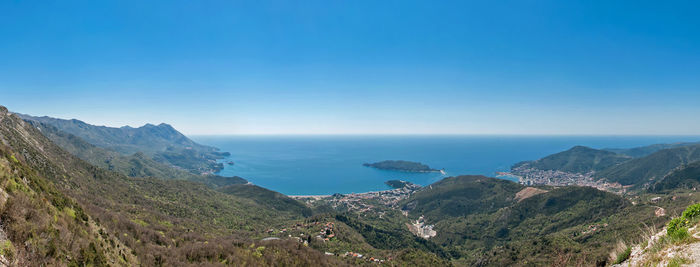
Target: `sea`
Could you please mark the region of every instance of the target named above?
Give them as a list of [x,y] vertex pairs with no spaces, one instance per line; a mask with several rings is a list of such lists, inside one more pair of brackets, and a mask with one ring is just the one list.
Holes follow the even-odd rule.
[[[225,168],[217,174],[224,176],[240,176],[257,185],[289,195],[328,195],[336,193],[358,193],[391,189],[384,182],[395,179],[408,181],[421,185],[428,185],[446,177],[461,175],[477,175],[496,176],[496,172],[507,172],[512,165],[521,161],[533,160],[580,145],[596,148],[629,148],[651,144],[700,141],[700,137],[694,136],[473,136],[433,136],[413,135],[380,136],[296,135],[292,136],[262,135],[258,136],[192,136],[194,141],[232,153],[230,157],[220,160],[225,163],[232,161],[234,165],[224,164]],[[362,166],[363,163],[372,163],[385,160],[405,160],[423,163],[435,169],[444,169],[446,173],[415,173],[381,170]],[[514,177],[501,177],[506,180]]]

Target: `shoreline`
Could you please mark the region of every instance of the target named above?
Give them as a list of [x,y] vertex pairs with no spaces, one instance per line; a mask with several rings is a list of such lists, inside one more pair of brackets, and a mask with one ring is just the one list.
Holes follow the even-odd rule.
[[288,197],[296,199],[299,198],[309,198],[320,199],[332,196],[333,195],[287,195]]

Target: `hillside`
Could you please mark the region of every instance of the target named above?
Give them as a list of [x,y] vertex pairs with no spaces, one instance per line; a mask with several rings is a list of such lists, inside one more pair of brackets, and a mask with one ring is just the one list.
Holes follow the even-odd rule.
[[107,149],[98,147],[83,140],[75,135],[60,131],[59,129],[51,125],[35,121],[27,121],[33,126],[37,128],[41,133],[63,149],[95,166],[105,169],[121,173],[131,177],[156,177],[170,179],[179,179],[200,182],[215,187],[236,184],[247,183],[247,181],[239,177],[222,177],[214,175],[200,175],[153,160],[142,152],[138,152],[131,155],[126,155]]
[[139,152],[144,153],[159,162],[177,166],[195,173],[203,173],[214,172],[222,169],[223,165],[214,161],[229,154],[225,152],[220,152],[215,148],[198,144],[185,136],[167,124],[153,125],[149,124],[136,128],[126,126],[119,128],[91,125],[76,119],[68,120],[45,117],[37,117],[26,115],[20,115],[23,119],[37,122],[56,127],[60,131],[74,135],[96,146],[121,153],[123,155],[129,155]]
[[[629,244],[635,241],[646,227],[663,225],[680,208],[699,199],[692,191],[672,192],[657,200],[656,195],[643,193],[625,197],[588,187],[567,186],[557,187],[548,186],[528,187],[510,181],[482,176],[462,176],[446,178],[425,187],[405,187],[379,192],[302,198],[303,202],[255,185],[228,183],[225,177],[195,175],[155,160],[145,153],[124,154],[97,146],[48,124],[23,120],[5,111],[0,118],[0,140],[4,145],[0,165],[0,174],[4,172],[0,186],[8,192],[8,204],[27,197],[35,204],[21,206],[19,213],[0,201],[2,228],[13,245],[0,248],[4,260],[66,264],[103,265],[181,266],[185,265],[320,266],[369,265],[380,259],[390,266],[468,266],[591,265],[611,263],[609,254],[621,240]],[[576,147],[539,163],[575,170],[604,168],[599,172],[669,151],[663,150],[635,159],[589,148]],[[683,190],[694,177],[697,166],[692,163],[665,176],[673,190]],[[68,232],[76,241],[52,244],[52,234]],[[694,150],[683,150],[664,155],[678,155],[691,160]],[[606,163],[623,159],[627,161],[603,168]],[[18,247],[29,241],[34,247]],[[55,255],[67,256],[56,260]]]
[[683,146],[696,145],[700,143],[696,142],[678,142],[680,143],[664,144],[656,144],[644,146],[625,149],[607,148],[602,150],[604,150],[632,157],[643,157],[664,149],[674,148]]
[[417,217],[423,215],[428,223],[433,224],[437,235],[430,239],[444,249],[458,265],[510,266],[550,264],[563,256],[567,257],[569,264],[579,261],[582,265],[595,264],[599,261],[605,262],[609,251],[619,239],[631,239],[639,235],[643,225],[657,225],[665,221],[654,215],[654,207],[643,205],[633,205],[627,200],[619,196],[588,187],[576,187],[544,188],[526,198],[515,199],[517,193],[530,189],[509,181],[479,176],[462,176],[446,178],[419,191],[403,202],[403,208],[408,209],[411,216]]
[[[678,144],[656,145],[615,151],[630,154],[625,155],[603,150],[598,150],[580,146],[533,161],[527,161],[516,164],[511,168],[514,173],[526,175],[533,172],[538,182],[549,182],[563,181],[576,184],[585,184],[594,181],[605,181],[613,183],[618,183],[624,186],[633,185],[637,188],[653,184],[680,167],[700,160],[700,145],[695,143],[676,143]],[[651,154],[642,156],[648,152]]]
[[[0,265],[7,266],[76,265],[89,265],[102,266],[108,264],[114,266],[127,266],[137,263],[128,247],[120,246],[120,242],[115,237],[101,234],[106,230],[90,216],[85,213],[85,209],[72,198],[60,192],[54,184],[39,175],[24,163],[23,156],[12,151],[5,140],[0,139],[0,205],[0,217],[3,222],[0,229]],[[0,106],[0,121],[6,115]]]
[[265,206],[266,208],[276,210],[282,212],[292,212],[306,216],[312,215],[311,209],[302,203],[286,196],[286,195],[251,184],[232,184],[219,188],[218,191],[240,197],[244,197],[254,199],[256,199],[256,203]]
[[667,175],[662,179],[654,184],[650,187],[650,191],[659,193],[666,192],[678,189],[697,189],[700,185],[700,161],[698,161],[685,166],[681,167]]
[[548,156],[538,160],[520,163],[519,165],[527,164],[532,168],[543,170],[557,170],[572,173],[586,173],[592,171],[600,171],[615,165],[629,160],[631,157],[618,154],[610,151],[600,150],[582,146],[576,146],[568,150]]
[[700,145],[690,145],[660,150],[644,157],[634,159],[611,167],[596,173],[595,176],[601,178],[614,182],[618,182],[624,185],[640,185],[649,183],[653,184],[656,181],[662,178],[678,167],[700,160]]
[[[64,151],[41,134],[36,128],[1,108],[0,113],[0,139],[8,151],[31,172],[35,172],[40,181],[55,184],[57,189],[75,200],[78,206],[70,206],[74,212],[67,213],[83,220],[94,218],[95,224],[101,227],[100,236],[106,239],[116,239],[115,243],[133,251],[134,260],[145,266],[207,263],[211,264],[224,262],[231,264],[246,262],[253,265],[285,264],[290,265],[331,265],[333,258],[326,258],[317,251],[289,242],[278,242],[267,244],[261,249],[249,239],[250,235],[271,226],[302,218],[302,214],[286,211],[273,210],[257,204],[255,200],[214,191],[203,185],[185,181],[150,178],[132,178],[93,166]],[[23,242],[23,238],[39,235],[43,228],[39,228],[32,233],[20,235],[17,242]],[[87,238],[87,251],[99,251],[97,243],[91,247]],[[36,218],[49,218],[51,213],[39,211]],[[56,256],[53,248],[49,247],[49,258]],[[5,232],[12,230],[7,223],[2,225]],[[44,219],[36,219],[37,224],[46,224]],[[103,253],[107,259],[112,258],[109,253]],[[50,200],[56,197],[46,197]]]
[[445,178],[431,185],[425,187],[412,195],[410,199],[404,203],[402,209],[409,211],[413,216],[424,215],[430,220],[436,220],[440,218],[464,216],[474,213],[492,212],[512,203],[516,193],[524,188],[522,185],[505,180],[490,178],[483,176],[460,176]]

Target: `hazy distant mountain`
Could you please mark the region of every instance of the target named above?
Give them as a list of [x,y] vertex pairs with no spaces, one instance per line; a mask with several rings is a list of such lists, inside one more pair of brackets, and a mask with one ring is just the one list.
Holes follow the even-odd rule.
[[609,151],[633,157],[641,157],[649,155],[660,150],[678,147],[682,146],[695,145],[700,144],[700,142],[679,142],[681,143],[665,144],[656,144],[645,146],[626,149],[607,148],[602,150]]
[[607,150],[599,150],[581,146],[577,146],[565,151],[547,156],[539,160],[522,162],[514,165],[513,169],[525,165],[531,168],[543,170],[555,170],[572,173],[586,173],[592,171],[594,177],[613,182],[618,182],[623,185],[642,185],[652,183],[659,180],[678,167],[700,160],[700,144],[692,143],[679,143],[665,145],[661,144],[637,148],[616,150],[627,154],[620,154]]
[[157,125],[149,124],[136,128],[127,126],[119,128],[91,125],[76,119],[69,120],[46,117],[37,117],[19,114],[23,119],[34,121],[54,126],[59,130],[76,136],[93,145],[118,152],[124,155],[131,155],[138,152],[145,153],[158,162],[167,163],[197,173],[205,173],[217,171],[223,168],[223,164],[214,161],[229,154],[225,152],[218,152],[217,148],[201,145],[188,138],[169,125],[164,123]]
[[554,154],[548,156],[538,160],[519,163],[517,166],[527,163],[530,167],[543,170],[558,170],[573,173],[586,173],[592,171],[599,171],[620,163],[632,159],[628,156],[622,155],[612,152],[590,148],[583,146],[576,146],[568,150]]
[[27,121],[38,129],[55,144],[74,155],[96,166],[109,170],[115,171],[131,177],[156,177],[166,179],[180,179],[201,182],[214,187],[222,186],[241,183],[247,183],[247,181],[239,177],[222,177],[214,175],[199,175],[173,166],[169,164],[158,162],[142,152],[137,152],[131,155],[125,155],[105,148],[101,148],[89,143],[74,135],[61,131],[53,125],[31,120]]
[[625,185],[653,183],[659,180],[678,167],[700,160],[700,145],[687,145],[667,149],[663,149],[643,157],[636,158],[600,171],[595,174],[596,177],[602,178]]

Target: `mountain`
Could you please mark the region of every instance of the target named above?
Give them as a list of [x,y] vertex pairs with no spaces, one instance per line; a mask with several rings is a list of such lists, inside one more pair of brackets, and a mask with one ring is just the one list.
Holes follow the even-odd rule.
[[12,131],[6,127],[9,114],[5,107],[0,107],[0,179],[0,218],[2,222],[0,233],[0,265],[11,266],[67,265],[126,266],[135,262],[132,251],[113,236],[102,235],[104,228],[90,216],[86,214],[85,208],[74,199],[58,190],[57,186],[32,169],[26,162],[33,158],[27,158],[30,154],[18,153],[12,149],[17,144],[15,138],[7,138],[10,134],[19,137],[27,133],[19,129]]
[[651,186],[650,191],[659,193],[666,192],[677,189],[697,189],[700,185],[700,161],[698,161],[679,168],[667,175],[662,179]]
[[137,152],[131,155],[126,155],[107,149],[98,147],[85,141],[79,137],[62,131],[52,125],[32,120],[27,120],[31,125],[38,129],[41,133],[63,149],[95,166],[109,170],[118,172],[131,177],[155,177],[171,179],[179,179],[200,182],[215,187],[233,184],[239,184],[248,183],[245,179],[238,177],[224,177],[213,175],[200,175],[156,161],[141,152]]
[[604,150],[632,157],[643,157],[664,149],[674,148],[682,146],[695,145],[700,144],[700,142],[678,142],[680,143],[664,144],[656,144],[645,146],[626,149],[622,149],[610,148],[602,149]]
[[599,150],[583,146],[576,146],[568,150],[548,156],[538,160],[520,163],[516,167],[527,163],[530,167],[542,170],[557,170],[572,173],[586,173],[592,171],[599,171],[623,162],[628,161],[631,157],[604,150]]
[[144,153],[159,162],[177,166],[195,173],[209,173],[217,171],[223,168],[223,164],[216,163],[216,159],[229,155],[227,152],[220,152],[215,148],[198,144],[185,136],[169,125],[164,123],[157,125],[149,124],[136,128],[126,126],[118,128],[91,125],[76,119],[68,120],[46,117],[37,117],[21,114],[20,117],[26,120],[33,121],[52,126],[63,132],[77,136],[89,143],[99,147],[118,152],[125,156],[140,152]]
[[[530,163],[542,168],[559,168],[567,171],[603,173],[627,164],[629,170],[652,164],[644,175],[664,174],[655,179],[662,197],[642,191],[620,196],[589,187],[567,186],[545,186],[529,187],[509,181],[482,176],[460,176],[446,178],[425,187],[404,187],[379,192],[326,196],[291,197],[233,178],[202,175],[174,167],[173,163],[158,157],[171,152],[171,159],[193,157],[195,149],[185,147],[157,151],[151,146],[135,143],[130,145],[135,151],[118,151],[122,145],[101,147],[49,123],[21,119],[0,107],[0,264],[28,265],[129,266],[316,266],[373,265],[377,262],[390,266],[476,266],[605,265],[613,261],[609,255],[620,242],[635,242],[646,228],[661,226],[688,204],[699,201],[700,194],[673,191],[698,184],[697,152],[693,145],[660,150],[639,158],[583,147],[577,147]],[[86,135],[96,139],[115,137],[93,135],[96,126],[86,126]]]
[[461,176],[447,178],[422,189],[403,202],[403,207],[413,217],[424,216],[427,222],[434,225],[433,229],[438,233],[430,240],[444,249],[459,265],[497,266],[528,265],[548,265],[565,255],[570,260],[569,264],[577,261],[584,265],[595,264],[600,261],[605,262],[609,251],[615,244],[618,238],[631,238],[638,235],[643,224],[652,225],[660,223],[654,215],[654,208],[646,205],[633,205],[627,200],[617,195],[592,188],[571,186],[555,188],[545,187],[540,189],[539,193],[516,199],[516,195],[530,189],[513,182],[480,176]]
[[516,193],[525,188],[522,185],[505,180],[490,178],[483,176],[459,176],[445,178],[412,194],[410,200],[403,205],[403,209],[408,211],[414,215],[424,215],[430,220],[437,218],[465,216],[474,213],[491,212],[508,205],[512,203]]
[[[678,143],[665,145],[656,145],[616,151],[629,154],[625,155],[605,150],[599,150],[581,146],[577,146],[565,151],[547,156],[539,160],[522,162],[514,165],[511,169],[516,170],[526,168],[561,171],[567,173],[591,173],[586,175],[598,180],[602,180],[619,183],[623,185],[631,185],[640,186],[652,184],[664,177],[677,168],[700,160],[700,144],[690,143]],[[644,156],[640,156],[648,152],[652,152]],[[660,149],[654,152],[650,151]]]
[[614,182],[618,182],[624,185],[640,185],[654,182],[662,178],[678,167],[700,160],[700,145],[689,145],[660,150],[649,155],[640,158],[636,158],[600,171],[595,174],[596,177],[605,179]]
[[319,251],[288,241],[267,243],[263,246],[252,241],[251,235],[277,225],[304,218],[303,214],[280,209],[270,209],[271,204],[259,205],[256,199],[218,192],[202,184],[179,180],[151,178],[134,178],[93,166],[65,151],[50,141],[35,127],[0,107],[0,137],[4,159],[12,164],[4,165],[2,179],[9,199],[2,208],[2,228],[10,242],[4,243],[5,251],[17,251],[10,254],[4,253],[6,260],[10,255],[37,267],[46,263],[88,265],[102,266],[113,262],[117,265],[165,266],[226,264],[235,265],[320,265],[327,266],[344,265],[333,258],[324,257]]

